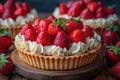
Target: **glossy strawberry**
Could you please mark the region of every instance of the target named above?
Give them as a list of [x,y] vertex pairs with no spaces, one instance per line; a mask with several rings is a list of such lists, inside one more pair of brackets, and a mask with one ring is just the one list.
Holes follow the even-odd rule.
[[108,15],[111,15],[115,13],[116,12],[115,9],[107,7],[105,7],[105,10]]
[[107,17],[107,13],[105,12],[104,7],[100,7],[96,10],[95,17],[98,18],[106,18]]
[[91,2],[87,4],[87,8],[92,12],[95,12],[98,7],[98,3],[96,2]]
[[34,29],[27,29],[25,32],[24,36],[26,41],[30,40],[31,41],[36,41],[37,33]]
[[55,20],[55,16],[51,15],[47,17],[49,18],[48,19],[51,21]]
[[51,35],[50,35],[46,32],[44,31],[42,31],[38,34],[36,42],[39,44],[41,44],[45,46],[47,45],[51,45],[53,43],[53,39]]
[[0,48],[0,52],[4,52],[3,53],[7,52],[10,47],[12,44],[12,38],[11,38],[7,35],[11,32],[5,31],[4,31],[0,29],[0,46],[1,44]]
[[22,6],[25,12],[25,13],[29,13],[30,11],[30,5],[29,7],[28,3],[24,2],[23,4],[22,2]]
[[23,8],[17,8],[14,13],[15,16],[26,16],[26,14]]
[[36,29],[37,31],[38,27],[38,26],[41,20],[42,19],[38,18],[34,21],[33,25],[34,29]]
[[68,36],[64,31],[59,31],[61,32],[58,32],[54,40],[53,44],[57,46],[59,46],[63,48],[69,49],[71,45],[71,44],[70,40]]
[[66,5],[69,9],[70,8],[73,6],[74,2],[72,1],[70,1],[66,3]]
[[38,30],[39,32],[42,31],[46,31],[47,32],[48,31],[48,27],[51,22],[50,20],[45,19],[41,19],[38,26]]
[[120,61],[120,48],[116,46],[108,46],[105,52],[106,61],[109,66],[113,66],[114,65],[118,62]]
[[93,13],[87,8],[85,8],[80,14],[81,17],[85,19],[87,19],[94,18]]
[[70,33],[76,29],[82,29],[83,27],[83,25],[81,21],[80,20],[80,19],[75,18],[77,19],[73,18],[72,18],[72,20],[68,20],[65,25],[66,27],[67,32]]
[[74,42],[81,42],[79,41],[84,42],[86,41],[86,37],[84,35],[82,30],[80,29],[76,29],[78,30],[74,30],[71,34],[70,32],[70,36],[69,36],[71,41]]
[[59,10],[61,15],[62,14],[66,14],[68,12],[68,8],[67,7],[64,3],[60,3]]
[[4,75],[8,75],[12,73],[13,69],[13,64],[11,58],[8,56],[3,55],[5,54],[0,54],[0,73]]
[[89,37],[93,37],[94,36],[94,32],[92,28],[90,26],[86,25],[87,26],[84,26],[82,30],[84,35],[84,36]]
[[0,10],[1,16],[3,14],[5,9],[4,10],[4,5],[2,4],[0,4]]
[[18,2],[15,3],[16,8],[22,8],[22,3]]
[[120,39],[116,44],[116,46],[120,48]]

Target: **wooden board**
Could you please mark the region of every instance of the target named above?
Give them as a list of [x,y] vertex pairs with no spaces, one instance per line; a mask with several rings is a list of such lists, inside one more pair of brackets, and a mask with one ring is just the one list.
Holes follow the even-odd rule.
[[17,52],[17,50],[14,50],[11,55],[13,62],[15,65],[15,69],[17,73],[29,79],[42,80],[81,80],[79,79],[83,80],[84,78],[84,80],[94,76],[96,75],[101,71],[104,64],[103,57],[102,53],[99,53],[94,61],[90,64],[84,67],[72,70],[61,71],[57,71],[43,70],[36,68],[30,66],[21,61]]

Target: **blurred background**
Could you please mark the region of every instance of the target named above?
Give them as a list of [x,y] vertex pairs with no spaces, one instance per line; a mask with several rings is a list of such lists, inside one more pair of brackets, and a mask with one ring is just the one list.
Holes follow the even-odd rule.
[[[60,2],[66,2],[71,0],[14,0],[17,1],[24,2],[28,2],[29,4],[32,8],[36,8],[39,13],[49,13],[53,12],[55,7],[59,5]],[[116,9],[118,15],[120,15],[120,0],[98,0],[96,1],[101,1],[107,6],[114,5],[112,4],[116,5],[115,9]],[[0,0],[0,2],[4,2],[7,0]],[[73,1],[74,1],[75,0],[73,0]]]

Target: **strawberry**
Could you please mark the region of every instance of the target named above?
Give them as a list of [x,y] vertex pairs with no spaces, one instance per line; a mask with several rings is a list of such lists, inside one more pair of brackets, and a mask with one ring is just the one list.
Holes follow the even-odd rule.
[[116,12],[115,9],[107,7],[105,7],[105,10],[108,15],[111,15],[115,13]]
[[104,4],[102,2],[98,1],[97,3],[99,7],[104,7]]
[[16,2],[15,4],[16,8],[22,8],[22,4],[20,2]]
[[25,35],[24,36],[26,41],[30,40],[31,41],[36,41],[37,33],[34,29],[28,29],[25,31]]
[[33,25],[34,29],[38,30],[36,29],[38,29],[38,25],[39,25],[41,19],[39,18],[38,18],[34,21]]
[[76,29],[78,30],[74,30],[71,34],[70,32],[70,36],[69,36],[71,41],[74,42],[81,42],[79,41],[84,42],[86,41],[86,37],[84,35],[82,30],[80,29]]
[[87,8],[85,8],[80,14],[81,17],[85,19],[87,19],[94,18],[93,13]]
[[66,3],[66,5],[69,9],[70,8],[73,6],[74,2],[72,1],[70,1]]
[[42,31],[46,31],[47,32],[48,31],[48,27],[51,22],[50,20],[45,19],[41,19],[38,26],[38,30],[39,32]]
[[4,12],[4,5],[0,3],[0,13],[3,14]]
[[65,28],[65,25],[66,19],[62,18],[64,19],[55,19],[48,27],[48,32],[51,36],[55,37],[58,32],[63,31],[63,28]]
[[98,7],[98,6],[97,2],[91,2],[87,4],[87,8],[92,12],[95,12]]
[[10,57],[5,55],[6,54],[0,54],[0,73],[6,75],[8,75],[12,73],[13,69],[13,65],[12,61]]
[[84,26],[82,30],[84,35],[84,36],[89,37],[93,37],[94,36],[94,32],[92,28],[90,26],[86,25],[87,26]]
[[66,27],[67,32],[70,33],[76,29],[82,29],[83,27],[83,25],[81,21],[79,20],[81,19],[73,18],[71,19],[73,20],[68,20],[65,25]]
[[116,46],[112,46],[114,45],[110,46],[107,46],[107,48],[105,52],[106,61],[107,63],[110,67],[114,65],[118,62],[120,61],[120,48]]
[[4,32],[1,28],[0,30],[0,45],[3,45],[1,46],[0,47],[0,52],[4,52],[2,53],[6,52],[7,52],[7,51],[10,47],[12,44],[12,38],[11,38],[7,35],[11,32],[5,31]]
[[79,16],[79,15],[82,10],[82,6],[81,8],[80,4],[77,4],[73,6],[69,9],[68,14],[70,16],[75,17]]
[[116,44],[116,46],[120,48],[120,39]]
[[40,31],[37,37],[36,42],[39,44],[41,44],[45,46],[47,45],[51,45],[53,43],[53,39],[51,35],[50,35],[46,32],[45,31],[41,31],[41,33]]
[[24,2],[23,4],[22,2],[22,6],[26,14],[30,12],[30,5],[29,7],[28,3]]
[[58,32],[54,40],[53,44],[57,46],[61,46],[59,47],[64,48],[69,49],[71,45],[71,44],[70,40],[68,36],[64,31],[59,31],[61,32]]
[[48,19],[51,21],[55,20],[55,16],[51,15],[47,17],[49,18]]
[[67,14],[68,10],[67,6],[63,3],[60,3],[59,8],[60,14]]
[[97,0],[83,0],[85,4],[87,4],[91,2],[95,1]]
[[23,8],[17,8],[14,13],[15,16],[26,16],[26,13],[25,13]]
[[94,79],[95,80],[103,80],[101,76],[99,76]]
[[113,66],[109,71],[109,72],[112,76],[117,78],[117,80],[119,80],[120,78],[120,62],[119,62]]
[[100,7],[96,10],[95,17],[98,18],[106,18],[107,17],[107,13],[105,12],[104,7]]

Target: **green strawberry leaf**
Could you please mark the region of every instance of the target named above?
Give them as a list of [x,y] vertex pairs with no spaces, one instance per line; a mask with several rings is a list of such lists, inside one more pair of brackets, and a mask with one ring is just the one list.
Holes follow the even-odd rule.
[[10,56],[5,56],[5,54],[1,53],[0,54],[0,71],[2,68],[8,61],[7,58]]
[[120,48],[116,46],[110,45],[112,46],[107,46],[108,50],[111,50],[115,52],[115,55],[120,55]]
[[11,33],[9,32],[11,31],[7,31],[0,29],[0,36],[4,36]]
[[79,22],[81,18],[82,17],[77,17],[79,18],[71,18],[71,20],[75,22]]

